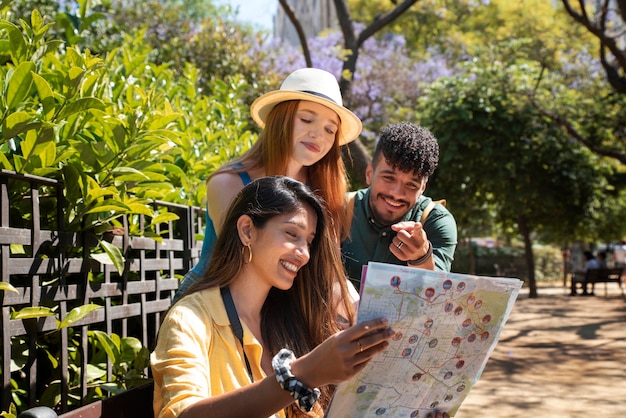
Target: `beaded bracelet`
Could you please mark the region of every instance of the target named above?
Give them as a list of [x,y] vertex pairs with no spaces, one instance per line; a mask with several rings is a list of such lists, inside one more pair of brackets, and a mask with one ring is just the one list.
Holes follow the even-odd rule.
[[406,263],[410,266],[418,266],[424,263],[431,257],[433,253],[433,249],[432,244],[429,240],[428,243],[428,248],[425,254],[421,257],[415,260],[410,260]]
[[322,393],[316,388],[311,389],[301,382],[292,374],[290,364],[296,359],[294,354],[291,350],[285,349],[281,349],[278,354],[273,357],[272,362],[272,366],[275,372],[277,381],[283,389],[287,391],[298,401],[300,409],[306,412],[309,412]]

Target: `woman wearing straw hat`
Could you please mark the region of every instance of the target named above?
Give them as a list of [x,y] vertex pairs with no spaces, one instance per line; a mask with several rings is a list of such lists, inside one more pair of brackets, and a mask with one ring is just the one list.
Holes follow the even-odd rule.
[[339,242],[341,231],[347,231],[344,201],[348,183],[345,167],[341,158],[340,146],[349,143],[358,137],[362,129],[361,121],[355,114],[343,106],[341,93],[336,79],[332,74],[320,69],[306,68],[294,71],[283,82],[279,90],[269,92],[256,99],[251,106],[251,114],[255,122],[263,129],[257,141],[245,154],[217,170],[207,179],[207,223],[200,261],[186,274],[176,294],[177,299],[193,283],[202,277],[207,268],[216,238],[220,232],[224,215],[231,202],[239,191],[252,180],[269,175],[284,175],[305,183],[324,200],[330,214],[331,228]]

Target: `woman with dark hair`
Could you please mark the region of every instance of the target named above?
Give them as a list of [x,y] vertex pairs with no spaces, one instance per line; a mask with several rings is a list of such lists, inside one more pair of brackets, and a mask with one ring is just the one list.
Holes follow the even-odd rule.
[[[326,222],[325,208],[313,192],[300,182],[281,176],[261,177],[247,186],[236,197],[226,215],[206,273],[169,310],[161,326],[156,347],[151,356],[151,365],[155,384],[154,417],[244,417],[297,416],[305,412],[322,417],[332,395],[332,386],[353,376],[374,356],[386,348],[392,333],[384,319],[370,320],[340,331],[337,325],[337,306],[333,302],[334,288],[339,285],[345,293],[346,281],[336,281],[343,273],[334,236]],[[348,301],[343,301],[345,311],[353,315]]]

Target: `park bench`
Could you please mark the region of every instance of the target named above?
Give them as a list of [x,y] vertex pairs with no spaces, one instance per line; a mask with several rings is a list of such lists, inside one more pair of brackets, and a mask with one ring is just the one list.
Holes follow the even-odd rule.
[[608,293],[607,288],[607,283],[616,283],[619,285],[623,298],[624,296],[624,290],[622,280],[623,267],[616,267],[618,268],[594,269],[590,269],[585,272],[585,274],[583,286],[587,286],[589,284],[604,283],[605,291],[605,297]]

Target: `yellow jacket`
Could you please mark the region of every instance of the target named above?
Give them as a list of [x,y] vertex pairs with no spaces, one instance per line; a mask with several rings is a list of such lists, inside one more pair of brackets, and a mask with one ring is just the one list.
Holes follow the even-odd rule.
[[[151,366],[155,386],[153,406],[155,417],[161,418],[177,417],[189,406],[203,399],[232,391],[251,383],[244,360],[239,349],[239,343],[233,332],[218,287],[197,292],[182,299],[169,311],[160,328],[156,347],[151,356]],[[261,367],[262,346],[243,322],[245,352],[249,359],[255,381],[267,377]],[[274,417],[284,417],[282,410]]]

